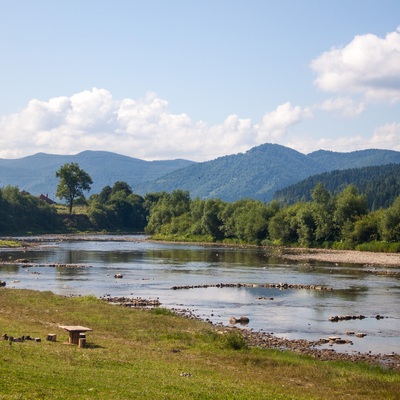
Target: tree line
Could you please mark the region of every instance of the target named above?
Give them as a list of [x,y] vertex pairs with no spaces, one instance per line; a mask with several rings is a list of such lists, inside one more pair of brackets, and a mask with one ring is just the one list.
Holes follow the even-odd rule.
[[[113,186],[106,186],[100,192],[85,199],[83,192],[90,190],[91,178],[75,164],[66,164],[56,173],[60,180],[57,190],[58,198],[66,200],[68,213],[58,213],[55,207],[27,193],[10,186],[0,189],[0,233],[19,232],[50,232],[65,231],[71,228],[98,231],[144,232],[155,237],[170,240],[283,245],[294,245],[312,247],[356,248],[362,246],[374,246],[384,251],[400,251],[396,246],[400,241],[400,196],[387,208],[369,211],[366,196],[359,193],[354,185],[348,185],[341,192],[334,194],[327,190],[320,182],[311,191],[311,200],[299,202],[289,205],[283,205],[276,201],[265,203],[258,200],[244,199],[233,202],[226,202],[219,199],[192,199],[188,191],[178,190],[170,192],[147,193],[144,197],[134,193],[126,182],[115,182]],[[72,213],[74,204],[84,204],[85,211],[77,220]],[[78,225],[71,224],[71,220],[78,221]]]
[[312,191],[311,196],[312,200],[307,202],[298,202],[292,205],[280,205],[276,200],[267,204],[256,200],[246,199],[230,203],[224,202],[218,199],[198,199],[191,200],[188,192],[178,190],[171,193],[163,193],[150,210],[146,232],[152,235],[168,238],[174,237],[184,239],[203,239],[207,241],[220,241],[240,243],[309,246],[322,247],[351,248],[367,243],[388,242],[400,242],[400,195],[389,208],[369,212],[365,196],[358,193],[354,185],[349,185],[336,195],[331,194],[320,182]]
[[389,207],[400,194],[400,164],[389,164],[382,165],[331,171],[315,175],[275,192],[273,199],[289,204],[293,204],[298,201],[311,201],[311,191],[318,183],[322,183],[327,190],[334,194],[338,193],[350,184],[354,184],[357,188],[359,192],[366,196],[369,210],[376,210]]
[[24,191],[20,191],[17,187],[9,186],[0,189],[0,233],[4,234],[27,233],[37,233],[56,232],[62,230],[62,223],[56,209],[42,200]]

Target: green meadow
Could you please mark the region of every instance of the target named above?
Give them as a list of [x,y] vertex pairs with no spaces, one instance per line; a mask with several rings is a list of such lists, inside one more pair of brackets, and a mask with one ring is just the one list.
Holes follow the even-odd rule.
[[[400,373],[365,364],[316,360],[310,357],[279,350],[254,348],[247,345],[239,333],[224,332],[224,328],[178,316],[163,308],[143,310],[110,305],[92,296],[80,297],[61,297],[48,292],[8,289],[0,289],[0,334],[17,337],[29,335],[42,341],[28,340],[21,342],[0,339],[0,399],[237,399],[398,399],[400,391]],[[82,325],[90,328],[85,349],[68,343],[68,333],[59,325]],[[57,341],[53,342],[45,340],[50,333],[57,335]]]

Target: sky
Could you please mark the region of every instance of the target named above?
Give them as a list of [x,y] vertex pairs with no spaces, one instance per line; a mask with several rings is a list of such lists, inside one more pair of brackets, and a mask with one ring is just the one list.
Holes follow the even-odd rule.
[[76,154],[85,150],[109,151],[145,160],[182,159],[205,162],[225,155],[241,153],[264,143],[274,143],[286,146],[305,154],[321,149],[344,152],[374,148],[400,150],[400,1],[396,0],[37,0],[0,0],[0,158],[13,159],[41,152],[53,154]]

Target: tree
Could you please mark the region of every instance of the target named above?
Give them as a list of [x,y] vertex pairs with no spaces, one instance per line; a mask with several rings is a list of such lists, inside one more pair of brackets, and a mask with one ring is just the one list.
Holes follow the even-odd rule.
[[62,166],[56,173],[56,177],[60,179],[57,189],[56,196],[61,199],[65,199],[69,208],[69,212],[71,215],[74,202],[77,199],[84,199],[83,191],[89,191],[93,182],[91,178],[88,173],[81,169],[77,163],[67,163]]
[[322,183],[318,183],[315,187],[311,192],[312,204],[311,203],[312,208],[313,218],[315,225],[315,241],[320,243],[328,241],[334,240],[335,235],[335,231],[332,217],[334,210],[334,200],[330,192],[326,189]]
[[333,213],[333,222],[339,233],[339,240],[348,240],[354,228],[354,223],[359,216],[367,215],[368,211],[366,197],[358,194],[356,187],[353,185],[348,185],[343,191],[336,196],[335,205],[335,209]]
[[400,241],[400,195],[395,200],[391,207],[383,211],[381,222],[381,233],[383,240],[388,241]]

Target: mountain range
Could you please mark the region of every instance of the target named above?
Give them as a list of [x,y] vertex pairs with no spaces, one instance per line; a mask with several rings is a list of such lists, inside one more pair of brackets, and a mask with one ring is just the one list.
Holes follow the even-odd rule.
[[239,154],[229,155],[205,162],[195,162],[187,160],[147,161],[103,151],[85,151],[75,155],[54,155],[41,153],[18,159],[0,159],[0,187],[11,185],[27,191],[34,195],[47,194],[54,199],[58,181],[54,174],[65,163],[75,162],[92,177],[93,185],[89,194],[98,193],[103,187],[119,181],[127,182],[135,193],[143,195],[150,192],[167,191],[178,189],[189,190],[192,197],[207,198],[219,198],[225,201],[233,201],[243,198],[253,198],[268,202],[272,199],[276,191],[315,175],[330,171],[393,164],[400,164],[400,152],[389,150],[371,149],[344,153],[320,150],[306,155],[284,146],[266,143]]
[[75,155],[55,155],[40,153],[18,159],[0,159],[0,188],[8,185],[15,186],[34,195],[46,194],[54,200],[59,179],[55,176],[57,170],[64,164],[75,162],[92,177],[93,183],[92,188],[89,194],[99,193],[103,187],[108,185],[112,186],[117,181],[125,181],[134,189],[140,181],[151,181],[171,171],[191,165],[192,161],[178,159],[169,161],[146,161],[109,152],[101,151],[84,151]]

